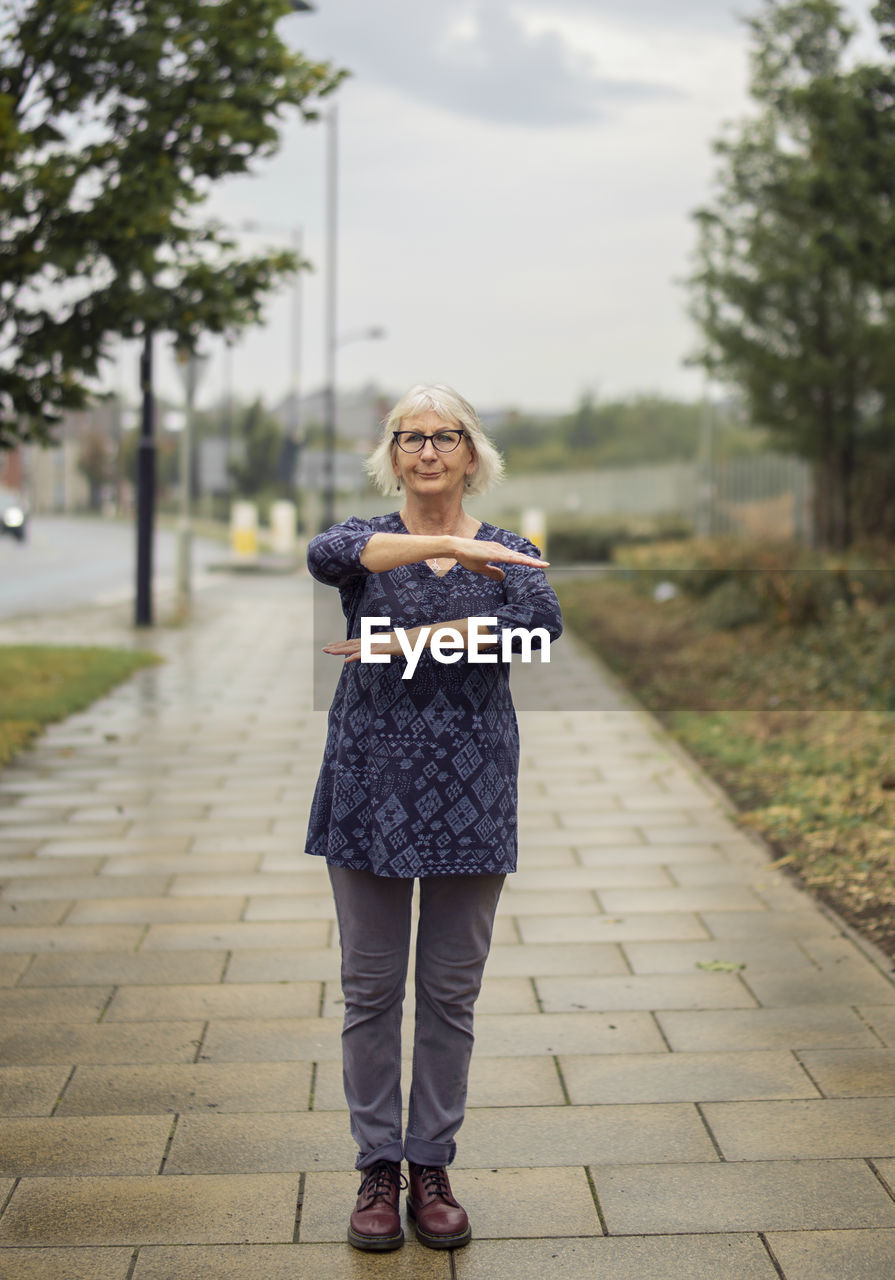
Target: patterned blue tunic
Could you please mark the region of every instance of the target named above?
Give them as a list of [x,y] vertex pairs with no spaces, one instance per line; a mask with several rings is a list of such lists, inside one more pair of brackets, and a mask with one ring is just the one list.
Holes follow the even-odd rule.
[[[411,679],[401,679],[407,664],[403,656],[392,656],[390,664],[350,663],[344,665],[330,711],[325,752],[311,810],[306,852],[326,857],[329,864],[392,877],[507,873],[516,870],[519,736],[510,690],[508,663],[470,664],[464,651],[457,663],[440,663],[425,649]],[[423,561],[374,574],[360,563],[360,554],[372,533],[408,533],[397,512],[367,521],[354,517],[313,538],[308,550],[309,571],[322,583],[339,587],[349,638],[359,637],[361,617],[389,617],[392,627],[410,628],[468,617],[497,617],[498,653],[504,629],[544,627],[554,640],[563,630],[558,601],[542,570],[505,564],[501,583],[457,565],[440,577]],[[538,557],[537,548],[519,536],[484,522],[475,536]]]

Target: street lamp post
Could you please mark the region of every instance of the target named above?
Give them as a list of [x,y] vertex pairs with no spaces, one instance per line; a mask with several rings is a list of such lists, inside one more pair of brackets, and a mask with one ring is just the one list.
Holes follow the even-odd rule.
[[135,625],[139,627],[153,625],[152,576],[153,542],[153,521],[155,497],[155,457],[153,371],[153,332],[146,326],[140,363],[140,381],[142,400],[140,435],[137,458],[137,536]]
[[325,383],[324,448],[322,479],[322,500],[321,531],[329,528],[335,521],[336,356],[338,344],[336,334],[337,314],[338,228],[338,121],[337,108],[334,104],[327,114],[326,179],[326,281],[324,327],[326,350]]
[[[301,446],[302,424],[301,401],[302,328],[303,310],[302,287],[302,268],[296,270],[292,304],[290,354],[290,410],[288,427],[293,465]],[[301,226],[290,227],[254,220],[246,220],[239,225],[242,230],[252,232],[269,232],[290,237],[293,250],[301,264],[303,245],[303,230]]]
[[180,516],[178,532],[177,606],[180,617],[185,618],[189,611],[191,596],[191,568],[192,546],[191,507],[193,476],[192,460],[193,448],[193,429],[196,394],[206,356],[180,349],[175,352],[185,391],[186,409],[180,437]]
[[385,331],[379,326],[337,337],[338,251],[338,116],[335,104],[327,114],[326,183],[326,282],[324,328],[326,354],[325,375],[323,459],[321,494],[321,532],[335,523],[337,380],[337,353],[340,346],[359,339],[378,339],[385,336]]

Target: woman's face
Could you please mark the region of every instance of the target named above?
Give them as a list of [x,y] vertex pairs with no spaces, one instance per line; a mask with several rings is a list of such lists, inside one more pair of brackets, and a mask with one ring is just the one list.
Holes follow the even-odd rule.
[[[416,453],[406,453],[395,445],[392,451],[392,464],[395,475],[402,481],[402,487],[419,497],[441,497],[463,491],[466,479],[475,468],[475,454],[465,435],[458,446],[450,452],[437,451],[431,439],[427,439],[422,449]],[[446,420],[431,409],[402,420],[399,430],[416,432],[429,437],[446,430],[457,429],[457,424]]]

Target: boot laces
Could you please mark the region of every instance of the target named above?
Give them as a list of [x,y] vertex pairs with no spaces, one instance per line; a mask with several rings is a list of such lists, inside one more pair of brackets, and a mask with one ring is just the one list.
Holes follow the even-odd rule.
[[364,1198],[369,1207],[380,1199],[388,1199],[393,1195],[395,1190],[399,1190],[407,1186],[407,1180],[394,1165],[386,1161],[380,1161],[373,1164],[365,1174],[358,1190],[358,1195]]
[[420,1167],[418,1171],[425,1190],[429,1195],[443,1199],[449,1200],[453,1199],[445,1167],[436,1166],[434,1167]]

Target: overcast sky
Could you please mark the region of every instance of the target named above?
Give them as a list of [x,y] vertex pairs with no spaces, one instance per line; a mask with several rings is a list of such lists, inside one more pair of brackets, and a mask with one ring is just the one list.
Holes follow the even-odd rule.
[[[696,397],[702,376],[682,364],[694,341],[679,280],[686,275],[695,237],[689,213],[708,197],[713,163],[710,144],[724,122],[746,111],[747,38],[734,13],[755,11],[756,0],[316,0],[317,12],[285,18],[280,31],[291,46],[353,71],[337,94],[340,197],[338,333],[347,336],[375,325],[387,330],[384,341],[348,341],[339,352],[339,384],[351,387],[370,380],[398,393],[415,381],[449,381],[481,408],[565,409],[589,388],[604,398],[651,391]],[[302,383],[310,391],[323,378],[325,128],[289,122],[280,153],[253,176],[218,187],[209,208],[233,224],[255,219],[288,231],[300,225],[315,272],[303,281]],[[268,305],[268,327],[243,338],[233,361],[235,390],[275,402],[290,382],[291,302],[288,292]],[[212,400],[222,384],[221,346],[209,344],[211,355],[200,400]],[[872,0],[850,0],[851,12],[866,17]],[[246,234],[246,247],[264,243],[257,234]]]

